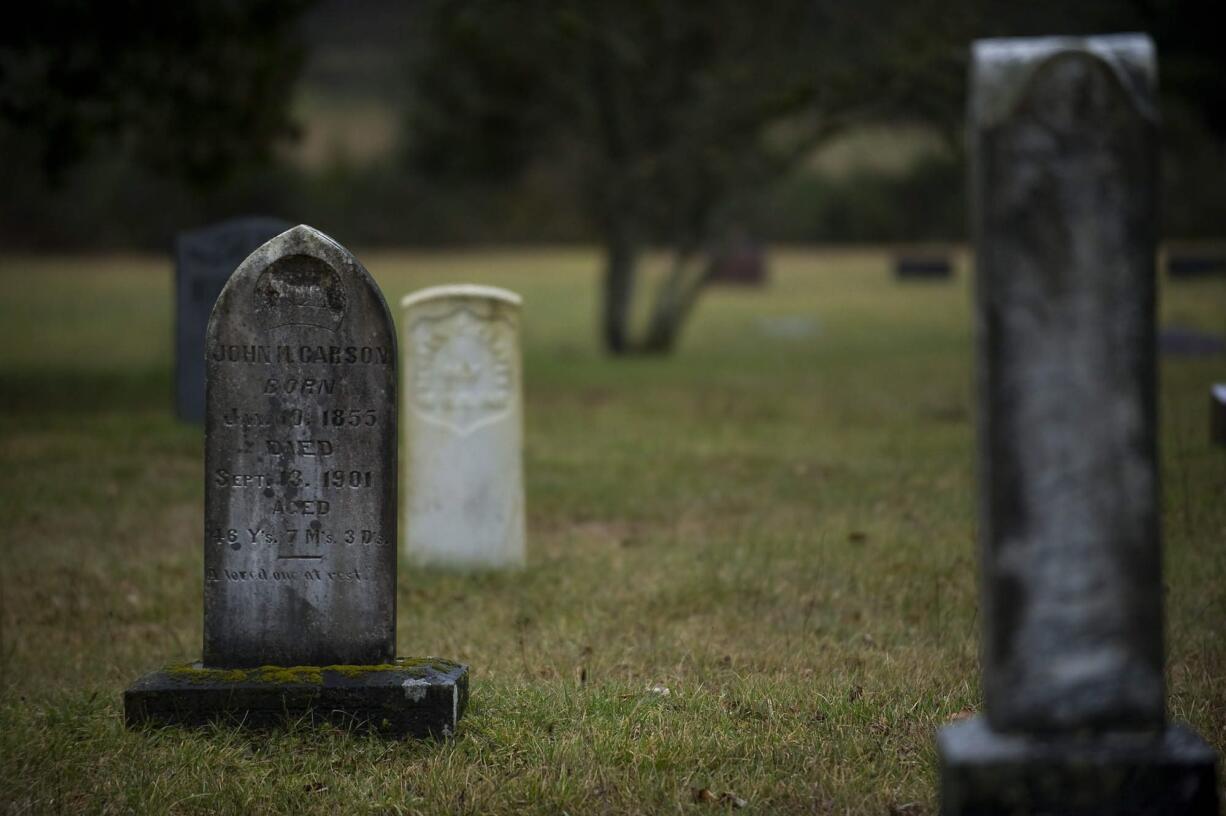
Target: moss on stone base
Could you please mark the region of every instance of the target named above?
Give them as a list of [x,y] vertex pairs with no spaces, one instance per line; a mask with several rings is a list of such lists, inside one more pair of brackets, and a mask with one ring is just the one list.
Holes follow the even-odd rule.
[[407,672],[410,676],[425,677],[431,672],[446,673],[458,668],[459,664],[440,658],[413,659],[409,658],[399,658],[393,663],[362,665],[296,666],[288,667],[269,665],[252,668],[208,668],[196,663],[177,664],[166,667],[166,673],[176,679],[194,683],[248,683],[252,682],[282,684],[319,685],[323,683],[325,673],[332,672],[353,680],[376,672]]

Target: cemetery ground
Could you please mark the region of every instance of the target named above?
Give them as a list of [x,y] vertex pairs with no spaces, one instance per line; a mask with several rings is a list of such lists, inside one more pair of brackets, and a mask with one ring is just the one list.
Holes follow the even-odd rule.
[[[965,256],[955,283],[895,283],[885,251],[776,252],[769,288],[709,291],[676,355],[612,360],[596,346],[597,255],[581,250],[397,253],[357,251],[394,308],[403,294],[427,285],[465,280],[507,287],[523,295],[529,567],[520,573],[465,575],[400,569],[398,653],[451,656],[472,666],[471,704],[454,740],[395,742],[328,727],[253,733],[233,729],[125,731],[121,690],[143,672],[201,655],[202,433],[171,416],[171,261],[152,256],[0,257],[0,506],[6,525],[0,581],[0,807],[7,813],[78,812],[496,813],[705,812],[934,814],[936,728],[977,708],[979,700],[971,325]],[[1226,456],[1208,443],[1209,385],[1226,377],[1226,357],[1164,358],[1160,368],[1169,711],[1226,751]],[[1161,318],[1172,323],[1221,332],[1226,280],[1206,279],[1162,286]]]

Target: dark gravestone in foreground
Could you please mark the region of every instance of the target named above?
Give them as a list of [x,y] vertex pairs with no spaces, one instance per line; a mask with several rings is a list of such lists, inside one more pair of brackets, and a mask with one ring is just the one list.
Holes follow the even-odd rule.
[[250,253],[270,239],[290,228],[291,224],[272,218],[246,216],[178,234],[175,246],[175,411],[181,420],[200,423],[204,420],[205,373],[204,369],[206,328],[214,303],[232,272]]
[[935,281],[950,280],[953,276],[952,264],[948,258],[936,256],[920,256],[899,256],[895,262],[895,279],[906,281],[923,280]]
[[975,43],[969,140],[974,152],[980,447],[980,555],[982,562],[984,716],[943,729],[938,738],[944,814],[1030,813],[1071,814],[1216,814],[1213,751],[1187,729],[1166,726],[1164,702],[1161,561],[1155,405],[1155,332],[1156,128],[1153,46],[1146,36],[1128,35],[1085,39],[992,40]]
[[320,232],[301,225],[279,235],[252,253],[233,274],[216,302],[207,332],[207,399],[205,467],[204,648],[202,664],[173,667],[140,680],[124,696],[128,723],[151,721],[191,724],[221,718],[258,725],[288,714],[364,724],[395,734],[453,733],[467,697],[467,668],[443,660],[395,661],[397,384],[395,335],[389,311],[374,281],[350,253]]

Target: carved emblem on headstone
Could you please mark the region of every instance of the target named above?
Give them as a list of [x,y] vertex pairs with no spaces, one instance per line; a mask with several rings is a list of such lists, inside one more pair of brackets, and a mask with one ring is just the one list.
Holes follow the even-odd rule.
[[347,301],[344,285],[334,269],[320,259],[305,255],[293,255],[276,261],[260,275],[254,288],[257,314],[264,327],[270,329],[288,326],[312,326],[335,332],[344,318]]
[[513,352],[509,326],[500,321],[481,318],[465,308],[461,308],[441,318],[423,317],[411,328],[410,335],[420,364],[413,370],[412,397],[415,410],[423,418],[447,427],[460,434],[467,434],[502,417],[509,410],[513,377]]

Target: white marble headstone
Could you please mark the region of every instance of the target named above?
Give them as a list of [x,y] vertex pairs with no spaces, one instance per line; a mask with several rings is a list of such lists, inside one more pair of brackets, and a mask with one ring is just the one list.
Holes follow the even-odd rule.
[[501,288],[472,285],[430,287],[403,298],[402,455],[404,550],[410,561],[422,565],[469,569],[495,569],[522,566],[525,560],[525,527],[522,452],[522,399],[519,330],[520,296]]

